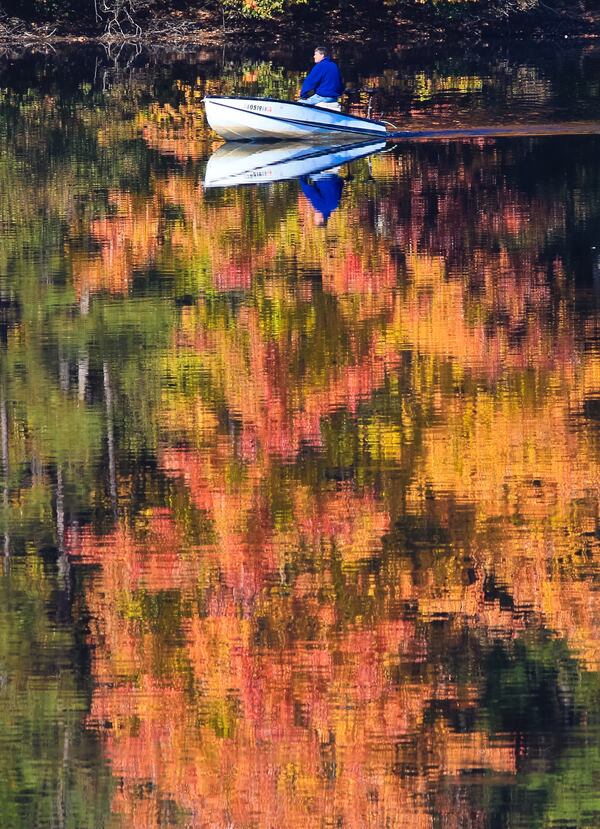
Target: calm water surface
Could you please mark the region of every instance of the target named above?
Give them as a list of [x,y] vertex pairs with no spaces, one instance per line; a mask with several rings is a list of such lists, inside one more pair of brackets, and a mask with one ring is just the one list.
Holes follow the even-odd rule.
[[[0,76],[0,825],[13,828],[191,827],[201,829],[490,829],[600,826],[600,136],[573,136],[401,144],[367,156],[306,158],[292,145],[269,167],[260,153],[224,148],[205,126],[201,100],[206,92],[293,95],[303,57],[144,56],[125,50],[118,56],[91,51],[5,57]],[[375,107],[404,126],[599,120],[600,55],[590,49],[555,54],[395,55],[387,65],[345,56],[348,80],[380,87]]]

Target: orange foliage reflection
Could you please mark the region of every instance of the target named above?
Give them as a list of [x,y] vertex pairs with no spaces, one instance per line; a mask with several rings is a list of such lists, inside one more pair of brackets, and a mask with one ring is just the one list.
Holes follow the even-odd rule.
[[[159,470],[169,495],[164,504],[99,535],[89,528],[68,537],[69,555],[96,568],[87,597],[95,688],[90,723],[102,731],[119,788],[112,807],[133,827],[160,827],[168,819],[193,827],[433,827],[435,814],[448,826],[486,826],[483,810],[460,816],[441,782],[483,770],[510,778],[522,759],[514,734],[492,734],[477,720],[463,731],[430,712],[445,706],[466,717],[478,710],[481,688],[440,670],[424,631],[443,618],[457,638],[463,629],[510,643],[534,624],[553,630],[588,668],[600,666],[600,603],[592,580],[586,580],[580,554],[596,562],[600,473],[592,426],[579,422],[587,400],[600,394],[600,362],[594,349],[583,350],[565,265],[558,255],[543,263],[541,251],[548,228],[564,233],[566,218],[559,202],[529,201],[516,187],[498,187],[476,226],[465,204],[495,172],[484,142],[474,163],[432,164],[415,153],[381,157],[372,164],[383,191],[372,197],[358,184],[325,229],[315,227],[293,184],[209,196],[194,179],[173,173],[157,178],[147,199],[111,194],[114,215],[90,223],[89,236],[100,248],[84,262],[73,258],[74,280],[89,291],[127,291],[134,270],[152,264],[181,282],[193,299],[183,311],[163,365],[168,376],[157,417],[160,428]],[[189,147],[164,146],[148,127],[145,140],[163,151],[194,158]],[[491,576],[511,597],[505,604],[488,590]],[[428,218],[427,193],[437,191],[435,221]]]

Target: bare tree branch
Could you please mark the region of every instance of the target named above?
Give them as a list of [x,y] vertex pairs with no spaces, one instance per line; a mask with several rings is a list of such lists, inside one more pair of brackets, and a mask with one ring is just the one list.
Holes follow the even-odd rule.
[[104,21],[104,30],[103,39],[108,41],[121,40],[131,41],[141,39],[143,32],[137,18],[140,14],[149,8],[149,0],[94,0],[94,6],[99,19]]

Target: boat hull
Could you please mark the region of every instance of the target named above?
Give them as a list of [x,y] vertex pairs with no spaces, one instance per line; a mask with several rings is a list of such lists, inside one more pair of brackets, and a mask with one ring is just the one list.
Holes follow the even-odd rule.
[[316,140],[333,135],[355,140],[365,137],[387,135],[387,127],[381,122],[350,115],[300,103],[270,99],[259,99],[224,97],[208,97],[204,99],[207,120],[211,128],[225,140],[286,139],[290,140],[301,139]]

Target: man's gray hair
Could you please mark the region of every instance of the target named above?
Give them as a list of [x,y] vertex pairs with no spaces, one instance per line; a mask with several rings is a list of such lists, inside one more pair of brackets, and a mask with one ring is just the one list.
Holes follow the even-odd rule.
[[318,52],[324,56],[324,57],[328,57],[330,53],[330,51],[327,46],[323,46],[319,45],[321,46],[316,46],[314,52]]

